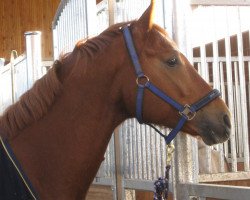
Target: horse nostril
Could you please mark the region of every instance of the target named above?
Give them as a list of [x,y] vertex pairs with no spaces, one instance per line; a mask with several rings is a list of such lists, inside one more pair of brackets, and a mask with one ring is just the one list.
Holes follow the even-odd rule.
[[229,118],[228,115],[224,115],[223,119],[224,121],[224,122],[228,128],[231,128],[231,123]]

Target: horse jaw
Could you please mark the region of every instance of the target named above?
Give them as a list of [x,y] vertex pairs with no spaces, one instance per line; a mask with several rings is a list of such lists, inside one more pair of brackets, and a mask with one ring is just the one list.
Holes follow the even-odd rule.
[[[191,135],[201,137],[204,142],[208,145],[212,145],[225,142],[229,139],[231,131],[230,113],[229,112],[223,101],[219,98],[218,99],[214,101],[216,102],[210,104],[199,111],[193,121],[189,121],[185,127],[184,126],[184,131]],[[220,104],[223,109],[218,109]]]

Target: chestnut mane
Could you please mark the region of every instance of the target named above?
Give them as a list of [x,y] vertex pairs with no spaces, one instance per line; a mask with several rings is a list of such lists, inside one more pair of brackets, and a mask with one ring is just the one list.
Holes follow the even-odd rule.
[[71,55],[76,53],[80,51],[83,55],[85,60],[93,59],[97,52],[103,51],[110,44],[114,37],[121,33],[119,27],[123,26],[128,23],[121,23],[110,27],[98,36],[87,40],[80,40],[76,45],[73,52],[61,56],[60,61],[54,62],[53,66],[46,75],[37,81],[35,83],[31,89],[24,93],[16,103],[7,108],[7,109],[3,114],[0,119],[0,123],[7,134],[3,137],[14,137],[17,133],[19,131],[23,129],[27,126],[40,119],[47,113],[55,101],[56,97],[60,92],[62,85],[58,78],[57,73],[57,69],[61,67],[67,60]]
[[19,130],[21,130],[30,124],[38,120],[46,114],[55,100],[55,98],[60,91],[61,87],[61,83],[59,81],[57,77],[56,70],[56,65],[58,65],[58,62],[55,62],[52,69],[49,70],[47,74],[37,81],[32,88],[22,95],[19,100],[8,108],[0,119],[0,123],[4,128],[8,135],[4,137],[11,137],[15,136],[16,132]]
[[78,41],[73,52],[79,50],[83,53],[89,58],[93,58],[96,54],[98,52],[103,51],[106,47],[110,45],[110,44],[114,39],[117,36],[121,34],[121,30],[120,27],[122,27],[132,22],[122,22],[124,23],[119,23],[112,26],[107,29],[97,36],[87,40],[85,39]]

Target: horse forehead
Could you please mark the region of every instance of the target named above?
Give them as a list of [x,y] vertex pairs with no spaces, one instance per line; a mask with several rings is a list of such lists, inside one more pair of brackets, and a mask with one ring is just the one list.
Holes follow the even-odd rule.
[[[169,47],[167,48],[171,47],[171,50],[174,52],[180,52],[179,48],[178,47],[175,42],[171,39],[167,32],[163,29],[156,28],[155,30],[156,36],[157,37],[159,38],[156,40],[160,41],[158,43],[158,45],[163,47],[166,46],[164,47]],[[163,43],[164,44],[166,45],[163,46]]]

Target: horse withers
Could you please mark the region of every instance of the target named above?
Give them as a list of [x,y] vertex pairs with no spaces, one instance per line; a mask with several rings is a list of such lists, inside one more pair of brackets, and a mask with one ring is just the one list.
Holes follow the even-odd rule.
[[[0,119],[1,139],[7,141],[20,165],[33,186],[39,199],[84,199],[88,190],[104,158],[104,154],[114,129],[125,120],[136,116],[136,110],[138,85],[146,85],[149,81],[180,105],[191,105],[211,93],[212,89],[200,76],[164,30],[153,23],[153,17],[155,0],[152,0],[150,6],[138,20],[127,23],[122,23],[112,26],[96,37],[85,41],[79,41],[72,52],[61,57],[47,74],[35,83],[33,87],[23,95],[18,102],[8,108]],[[185,122],[182,130],[193,136],[200,136],[206,144],[212,145],[226,141],[229,137],[230,131],[230,115],[227,107],[221,98],[217,97],[199,109],[193,119]],[[143,95],[143,101],[140,107],[141,113],[140,115],[144,123],[151,123],[174,128],[179,121],[180,113],[173,105],[167,103],[149,90],[144,90]],[[144,75],[138,78],[136,73],[124,38],[123,29],[129,25],[130,34],[133,38],[135,48],[142,71]],[[190,107],[186,114],[195,113]]]

